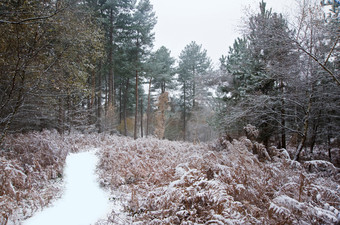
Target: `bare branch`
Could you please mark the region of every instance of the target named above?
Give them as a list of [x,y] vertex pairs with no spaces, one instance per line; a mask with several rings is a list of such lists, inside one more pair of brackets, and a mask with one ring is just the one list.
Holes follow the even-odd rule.
[[338,36],[331,50],[328,55],[328,56],[325,62],[324,63],[325,67],[328,62],[332,54],[332,53],[334,50],[339,40],[339,36]]
[[[308,51],[304,49],[298,41],[294,41],[298,46],[300,50],[301,50],[315,61],[327,72],[332,76],[336,83],[340,86],[340,82],[336,77],[333,72],[328,69],[325,65],[326,64],[321,63],[313,54]],[[337,43],[339,39],[339,37],[338,37],[335,44],[332,49],[330,53],[331,54]],[[325,63],[329,60],[327,59]],[[330,57],[330,56],[331,55],[327,56]]]
[[51,18],[55,16],[66,8],[68,7],[66,7],[64,8],[55,10],[51,15],[42,16],[34,17],[29,18],[18,21],[1,20],[0,19],[0,24],[23,24],[34,21],[45,20]]

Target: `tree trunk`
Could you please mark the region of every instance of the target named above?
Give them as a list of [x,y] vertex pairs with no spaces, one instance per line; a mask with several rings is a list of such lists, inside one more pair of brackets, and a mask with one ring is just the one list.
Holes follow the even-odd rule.
[[311,107],[312,103],[313,93],[309,95],[309,101],[307,110],[305,114],[304,123],[303,131],[302,135],[302,139],[299,144],[297,149],[296,154],[294,158],[295,161],[299,161],[300,157],[300,154],[302,150],[305,145],[305,144],[307,137],[309,125],[309,119]]
[[135,95],[136,104],[135,111],[135,115],[134,130],[134,140],[138,139],[137,138],[137,129],[138,113],[138,70],[136,70],[136,80]]
[[186,82],[184,82],[183,90],[184,88],[183,96],[184,96],[183,100],[184,104],[183,109],[183,140],[186,141]]
[[101,122],[102,116],[102,85],[101,68],[101,63],[99,64],[98,79],[98,98],[97,115],[97,124],[98,132],[101,133],[102,131],[102,126]]
[[126,82],[126,87],[124,97],[124,107],[123,111],[124,119],[124,135],[127,136],[127,109],[126,111],[127,105],[128,92],[129,84],[129,80],[130,82],[129,77]]
[[119,124],[121,124],[122,120],[122,119],[123,115],[122,117],[123,112],[122,107],[122,83],[120,84],[119,93]]
[[193,104],[192,108],[195,109],[196,105],[195,98],[196,100],[196,89],[195,74],[196,76],[195,72],[195,68],[193,65]]
[[139,41],[137,37],[136,43],[136,47],[137,51],[136,56],[136,79],[135,96],[136,103],[135,108],[135,114],[134,131],[134,140],[138,139],[137,138],[137,130],[138,114],[138,102],[139,98],[138,93],[138,81],[139,77],[138,70],[138,64],[139,58],[138,54],[139,48]]
[[165,93],[166,86],[165,82],[161,82],[161,94]]
[[96,103],[96,72],[94,69],[91,74],[91,77],[89,77],[89,86],[91,87],[91,91],[90,95],[87,96],[87,106],[86,106],[88,117],[88,123],[90,124],[94,124],[96,121],[96,117],[95,113],[96,111],[95,109],[97,104]]
[[313,122],[313,126],[311,138],[310,150],[311,154],[313,154],[313,150],[316,142],[317,134],[319,125],[319,121],[321,116],[321,111],[320,109],[318,116]]
[[108,110],[108,80],[106,75],[105,78],[105,101],[104,105],[105,113],[105,117],[106,117]]
[[143,139],[143,96],[141,96],[141,108],[140,106],[141,110],[140,108],[141,116],[141,120],[140,118],[141,124],[141,136]]
[[63,134],[64,134],[64,106],[62,97],[59,97],[58,102],[59,107],[58,114],[58,133],[62,135]]
[[70,111],[72,110],[71,107],[72,107],[71,104],[71,98],[69,94],[67,97],[67,110],[68,116],[66,113],[66,117],[65,121],[67,121],[67,127],[69,135],[71,133],[72,121],[74,121],[73,118],[73,112]]
[[110,20],[109,39],[109,43],[108,62],[108,66],[109,70],[108,79],[109,84],[108,85],[109,90],[108,91],[108,109],[110,110],[114,104],[114,81],[113,62],[113,9],[111,9],[110,12]]
[[332,162],[331,147],[331,136],[330,127],[328,127],[327,134],[327,146],[329,157],[329,161]]
[[314,124],[313,127],[313,133],[311,137],[310,149],[310,153],[313,154],[313,152],[316,141],[317,132],[318,126]]
[[146,138],[149,134],[149,125],[150,121],[151,107],[151,90],[152,78],[150,78],[148,92],[148,101],[147,105],[148,103],[147,110],[147,117],[146,132]]
[[91,95],[90,104],[89,108],[92,109],[94,104],[95,97],[96,81],[96,74],[95,69],[92,74],[91,81]]
[[281,92],[282,96],[281,101],[281,148],[287,149],[286,148],[286,133],[285,128],[286,124],[285,115],[285,106],[284,91],[284,87],[282,79],[281,82]]

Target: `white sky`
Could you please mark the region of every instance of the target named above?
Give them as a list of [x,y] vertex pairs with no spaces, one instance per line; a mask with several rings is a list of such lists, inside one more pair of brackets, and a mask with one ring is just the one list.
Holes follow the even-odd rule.
[[[233,43],[236,38],[241,36],[240,31],[240,25],[242,25],[242,17],[245,17],[244,10],[249,7],[254,11],[258,12],[260,0],[149,0],[154,7],[158,21],[154,29],[155,35],[155,50],[163,45],[171,50],[173,57],[177,58],[186,45],[193,41],[195,41],[208,51],[208,55],[212,60],[217,67],[218,59],[223,55],[227,55],[229,48]],[[295,7],[295,0],[266,0],[268,9],[273,7],[273,11],[285,14],[290,11]]]

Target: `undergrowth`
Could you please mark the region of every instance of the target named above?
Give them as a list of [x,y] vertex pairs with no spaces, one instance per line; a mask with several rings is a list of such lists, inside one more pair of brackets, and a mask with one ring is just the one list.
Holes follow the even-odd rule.
[[46,206],[53,200],[61,194],[62,190],[61,179],[63,175],[63,171],[66,157],[69,152],[76,152],[83,148],[82,146],[87,144],[88,139],[84,139],[81,135],[77,134],[62,136],[55,131],[45,131],[41,132],[33,132],[25,134],[15,134],[7,136],[0,150],[0,225],[13,224],[20,224],[20,221],[33,215],[34,212]]
[[[33,212],[49,203],[58,191],[49,183],[62,176],[65,159],[69,151],[76,152],[92,147],[98,148],[99,161],[98,170],[101,185],[110,191],[112,204],[119,202],[124,206],[121,212],[113,210],[106,220],[101,220],[99,224],[247,224],[336,224],[340,209],[340,180],[339,169],[329,162],[318,160],[301,163],[290,160],[289,153],[285,149],[268,148],[244,137],[237,140],[221,140],[215,143],[205,144],[195,144],[183,142],[174,142],[152,138],[136,139],[100,134],[73,134],[61,136],[56,132],[45,131],[41,133],[20,134],[8,136],[0,152],[0,206],[1,210],[0,224],[20,224],[19,220],[31,216]],[[123,213],[127,216],[123,217],[119,213]]]
[[[244,138],[230,142],[224,141],[224,147],[205,144],[196,145],[188,143],[159,140],[151,138],[134,140],[123,137],[106,136],[103,140],[102,147],[100,152],[101,158],[99,166],[102,185],[112,190],[122,193],[120,197],[133,224],[331,224],[336,222],[340,204],[339,172],[335,167],[325,171],[327,174],[310,171],[307,163],[303,164],[290,160],[287,152],[273,148],[269,149],[263,161],[259,151],[254,155],[254,149],[261,149],[258,144]],[[123,224],[116,220],[115,224]]]

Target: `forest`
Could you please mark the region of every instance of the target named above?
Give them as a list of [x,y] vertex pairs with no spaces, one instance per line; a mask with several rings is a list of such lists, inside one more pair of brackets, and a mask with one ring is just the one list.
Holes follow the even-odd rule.
[[236,138],[242,133],[244,125],[251,124],[260,129],[259,140],[267,146],[272,144],[285,148],[288,143],[300,143],[301,148],[307,145],[312,152],[315,144],[331,145],[332,140],[337,139],[339,131],[339,51],[338,8],[336,0],[330,13],[325,14],[321,5],[301,5],[299,17],[293,22],[287,21],[281,14],[273,12],[263,1],[257,14],[251,15],[244,27],[244,33],[220,60],[220,68],[214,68],[203,46],[193,41],[183,49],[178,59],[171,58],[169,49],[162,47],[156,50],[152,49],[154,38],[153,28],[156,23],[156,15],[149,1],[123,1],[5,1],[1,6],[1,127],[1,144],[7,133],[49,129],[57,129],[61,134],[76,130],[83,132],[108,132],[136,138],[151,135],[172,140],[209,141],[224,133]]
[[[171,57],[171,50],[164,46],[154,50],[155,34],[153,30],[157,22],[157,14],[149,0],[5,0],[0,2],[0,161],[0,207],[0,224],[14,224],[18,208],[22,219],[29,214],[21,209],[45,207],[52,199],[52,194],[46,194],[45,199],[38,199],[40,187],[48,187],[47,192],[59,192],[49,182],[61,177],[67,153],[81,151],[81,146],[99,146],[100,165],[99,174],[102,186],[113,191],[117,189],[125,193],[124,185],[135,185],[126,201],[125,212],[138,221],[156,221],[150,224],[261,224],[323,224],[340,222],[339,174],[340,160],[340,69],[339,18],[340,2],[336,0],[305,0],[297,3],[294,17],[287,17],[279,12],[275,12],[262,0],[254,12],[250,12],[243,21],[241,34],[220,58],[218,67],[214,66],[205,48],[194,40],[188,43],[177,58]],[[175,199],[180,194],[161,188],[166,184],[181,192],[182,202]],[[116,160],[122,164],[118,172],[109,166]],[[186,190],[187,185],[209,190],[200,196],[200,189]],[[266,182],[258,183],[253,176],[266,177]],[[174,200],[175,213],[165,202]],[[136,160],[136,165],[125,169],[125,164]],[[260,193],[261,186],[268,188],[268,193]],[[196,194],[196,198],[186,199],[188,193]],[[306,172],[317,171],[312,179]],[[141,151],[155,159],[152,163]],[[291,174],[291,180],[282,180],[287,174]],[[279,180],[274,184],[270,182],[272,176]],[[307,212],[305,217],[298,219],[302,211]],[[168,162],[162,161],[160,155],[167,157]],[[155,174],[153,180],[144,174]],[[324,189],[318,186],[317,181],[325,185]],[[204,183],[198,181],[199,177],[205,177]],[[222,191],[216,185],[222,186],[228,184]],[[287,187],[294,181],[297,187]],[[235,162],[226,165],[222,160]],[[188,209],[197,207],[194,214]],[[101,224],[120,224],[112,221]],[[176,154],[184,157],[175,160]],[[225,167],[233,168],[230,174]],[[288,188],[278,190],[279,185]],[[244,189],[248,190],[246,198]],[[28,198],[29,202],[21,203]]]

